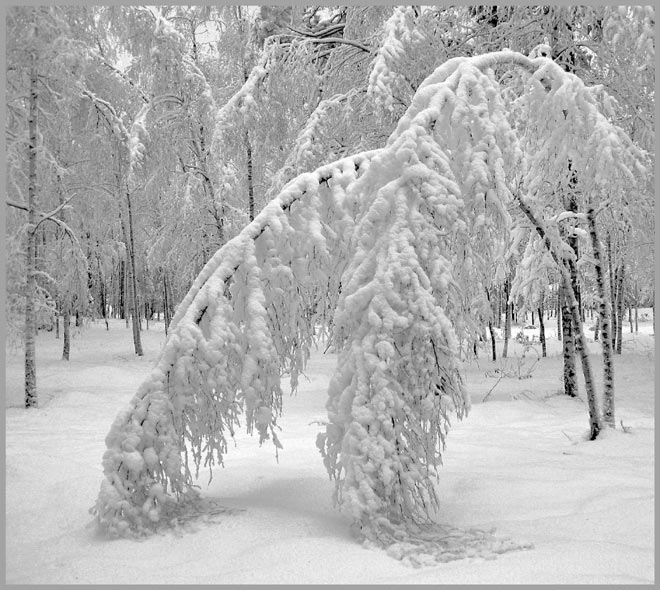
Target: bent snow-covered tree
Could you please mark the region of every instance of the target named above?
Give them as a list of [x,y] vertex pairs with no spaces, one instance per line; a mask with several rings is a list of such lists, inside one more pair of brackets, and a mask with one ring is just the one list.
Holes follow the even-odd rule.
[[[488,244],[486,227],[511,223],[510,213],[519,201],[544,229],[547,243],[560,263],[567,254],[555,240],[550,223],[533,210],[545,184],[533,175],[556,175],[556,169],[526,155],[524,149],[542,142],[542,119],[557,113],[537,109],[539,95],[558,96],[564,85],[593,106],[594,116],[582,126],[612,131],[603,141],[610,153],[627,149],[618,130],[601,117],[586,86],[549,60],[507,51],[470,58],[455,58],[440,66],[419,88],[411,104],[384,148],[344,158],[292,179],[238,236],[224,245],[205,266],[177,310],[156,367],[111,427],[103,460],[105,478],[93,512],[102,528],[116,534],[144,534],[177,513],[177,507],[196,497],[193,472],[222,463],[229,439],[241,425],[279,447],[277,419],[282,409],[281,376],[288,374],[294,390],[320,323],[330,327],[339,354],[338,367],[329,387],[328,424],[317,440],[326,468],[336,482],[336,501],[350,512],[365,537],[387,543],[429,519],[437,503],[435,484],[452,412],[460,419],[469,409],[469,398],[458,371],[458,333],[470,329],[469,295],[483,291],[479,274],[498,256],[499,248]],[[595,200],[609,174],[619,184],[633,180],[616,162],[606,169],[586,161],[579,174],[584,187],[594,187],[587,201]],[[572,123],[565,123],[563,132],[570,135]],[[511,93],[517,96],[516,108],[512,108]],[[523,124],[512,123],[514,113]]]

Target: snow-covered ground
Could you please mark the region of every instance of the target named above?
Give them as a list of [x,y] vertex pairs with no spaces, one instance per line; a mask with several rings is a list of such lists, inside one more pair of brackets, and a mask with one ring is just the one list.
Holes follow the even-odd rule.
[[[144,334],[145,357],[133,356],[130,330],[116,320],[107,332],[101,323],[89,326],[73,340],[70,362],[61,361],[61,342],[51,333],[40,333],[37,348],[40,409],[22,410],[22,356],[6,354],[6,583],[109,584],[351,583],[506,584],[654,583],[654,340],[650,321],[641,322],[639,334],[630,334],[626,323],[623,355],[616,357],[617,430],[592,443],[583,440],[588,428],[586,403],[561,396],[559,343],[551,339],[548,358],[537,360],[540,347],[536,344],[524,354],[522,344],[512,344],[508,359],[491,362],[485,350],[463,368],[474,404],[469,416],[450,430],[438,487],[442,505],[438,520],[457,531],[496,529],[494,534],[534,548],[501,554],[494,559],[471,557],[417,569],[376,549],[365,548],[352,538],[348,518],[331,505],[332,487],[314,443],[325,417],[325,391],[336,360],[332,354],[314,353],[297,397],[285,397],[279,464],[272,446],[259,447],[257,441],[241,433],[211,482],[200,472],[200,483],[209,509],[172,530],[139,541],[103,538],[94,528],[88,509],[94,504],[102,478],[101,460],[105,437],[117,413],[124,408],[152,367],[164,340],[163,324],[152,324]],[[600,378],[599,345],[592,342],[594,372]]]

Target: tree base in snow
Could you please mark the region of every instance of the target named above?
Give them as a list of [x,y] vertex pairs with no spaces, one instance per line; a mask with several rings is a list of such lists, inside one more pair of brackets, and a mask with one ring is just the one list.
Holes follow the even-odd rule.
[[534,549],[532,544],[517,542],[509,538],[496,536],[493,529],[486,531],[474,528],[465,529],[434,523],[392,529],[392,533],[379,538],[379,543],[365,538],[363,545],[367,548],[384,548],[388,556],[398,560],[407,566],[418,568],[467,558],[496,559],[497,555],[513,551]]

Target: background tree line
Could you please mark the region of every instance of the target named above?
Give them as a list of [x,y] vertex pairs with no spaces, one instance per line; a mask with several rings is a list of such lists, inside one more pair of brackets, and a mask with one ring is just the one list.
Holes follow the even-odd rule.
[[[38,328],[63,332],[63,358],[68,358],[71,320],[122,318],[131,326],[135,353],[142,354],[140,330],[161,317],[167,324],[199,271],[218,248],[238,233],[288,180],[303,172],[351,153],[383,146],[408,107],[419,85],[438,65],[455,56],[471,56],[507,48],[527,54],[542,44],[561,67],[602,90],[598,99],[609,116],[651,160],[654,156],[654,10],[650,7],[474,6],[458,7],[259,7],[95,7],[73,6],[14,7],[7,11],[7,319],[10,332],[26,349],[26,406],[36,405],[34,338]],[[600,303],[599,279],[609,291],[612,348],[619,353],[625,312],[652,305],[654,297],[653,178],[624,198],[606,199],[594,214],[603,255],[603,277],[594,270],[587,227],[567,169],[565,191],[543,205],[544,215],[557,220],[575,255],[573,278],[582,317]],[[534,313],[538,319],[556,319],[565,348],[567,394],[571,388],[571,358],[575,358],[571,314],[561,288],[558,267],[527,225],[520,224],[508,232],[485,226],[495,245],[471,271],[476,278],[470,290],[473,326],[465,328],[465,354],[475,354],[478,342],[491,340],[490,354],[497,355],[493,328],[503,325],[508,338],[513,313]]]

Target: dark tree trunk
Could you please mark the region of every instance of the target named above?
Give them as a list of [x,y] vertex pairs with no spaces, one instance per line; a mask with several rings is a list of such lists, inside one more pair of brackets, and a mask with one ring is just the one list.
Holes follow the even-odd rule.
[[547,357],[547,351],[545,330],[543,314],[543,305],[542,301],[538,311],[539,326],[540,330],[539,334],[542,350],[542,357]]
[[118,290],[119,300],[119,319],[127,319],[125,300],[126,283],[125,270],[126,268],[124,260],[121,260],[119,266]]
[[55,326],[55,335],[56,339],[60,339],[60,327],[59,318],[61,311],[61,304],[58,297],[58,299],[56,303]]
[[63,323],[63,345],[62,360],[70,361],[70,311],[67,306],[63,311],[62,317]]
[[574,337],[574,328],[569,295],[564,286],[561,296],[562,301],[561,310],[562,341],[563,345],[562,349],[563,359],[563,377],[564,391],[565,395],[572,397],[577,397],[577,385],[576,362],[575,356],[576,352]]
[[489,321],[488,325],[491,339],[492,360],[495,361],[497,360],[496,347],[496,341],[492,321]]
[[165,332],[167,336],[167,334],[171,319],[170,310],[169,294],[167,276],[164,272],[163,275],[163,308],[165,327]]

